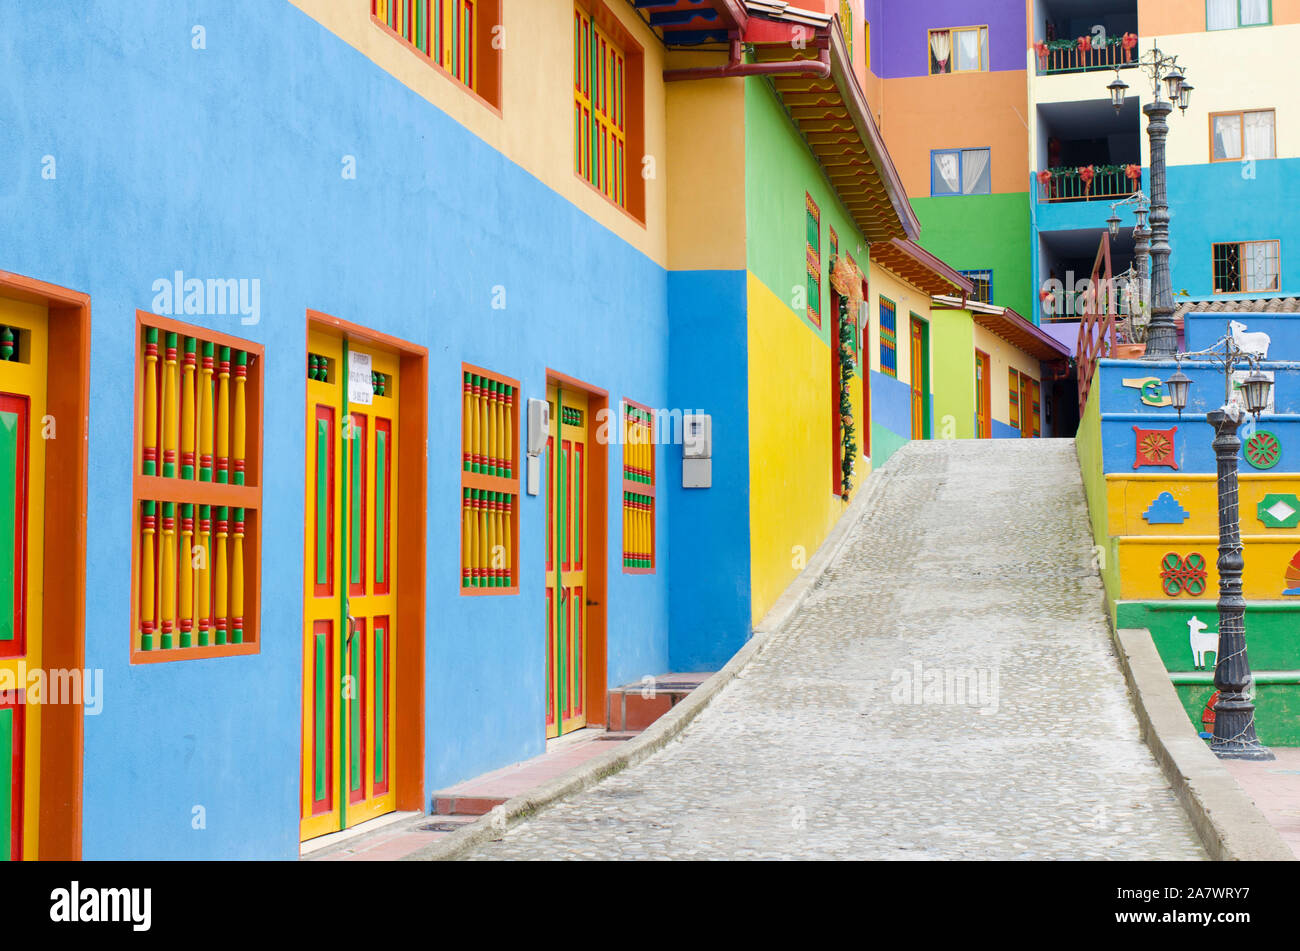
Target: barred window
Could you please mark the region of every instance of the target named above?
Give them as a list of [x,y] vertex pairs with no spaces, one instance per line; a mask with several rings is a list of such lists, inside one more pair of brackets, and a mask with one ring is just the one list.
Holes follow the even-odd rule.
[[896,356],[897,350],[896,327],[896,308],[893,302],[881,296],[879,305],[880,327],[880,356],[881,372],[897,378]]
[[1275,240],[1249,242],[1217,243],[1212,246],[1214,293],[1218,294],[1278,291],[1280,284],[1280,242]]
[[518,381],[468,364],[462,364],[462,390],[463,408],[461,488],[462,526],[461,593],[469,595],[515,594],[518,590],[518,541],[519,475],[515,451],[518,441]]
[[974,290],[970,299],[981,303],[992,303],[992,271],[988,269],[980,269],[976,270],[962,270],[958,272],[973,282]]
[[134,482],[133,499],[132,663],[256,652],[258,645],[261,485],[261,402],[264,350],[257,344],[138,311]]

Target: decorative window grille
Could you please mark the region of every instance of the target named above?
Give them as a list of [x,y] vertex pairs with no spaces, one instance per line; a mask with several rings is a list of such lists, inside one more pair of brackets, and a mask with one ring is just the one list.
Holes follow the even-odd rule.
[[627,157],[627,53],[581,7],[574,7],[574,68],[575,168],[580,175],[619,207],[628,208]]
[[461,491],[462,525],[461,594],[512,594],[518,591],[518,514],[519,476],[517,463],[519,391],[519,381],[462,363],[462,390],[463,402]]
[[623,525],[623,567],[625,573],[653,573],[655,569],[655,504],[656,488],[655,465],[655,423],[654,410],[629,400],[623,400],[623,456],[624,460]]
[[373,18],[401,38],[411,47],[470,89],[478,90],[478,31],[484,27],[480,22],[482,0],[370,0]]
[[132,662],[255,652],[258,646],[261,486],[261,400],[264,350],[260,345],[154,315],[137,314],[137,350],[132,582]]
[[806,194],[806,269],[807,291],[807,316],[817,327],[821,328],[821,269],[820,250],[821,246],[820,211],[810,195]]
[[897,367],[896,308],[893,302],[881,296],[879,309],[880,323],[880,354],[881,372],[893,377],[897,378]]
[[1217,243],[1212,246],[1214,293],[1218,294],[1278,291],[1280,284],[1280,242],[1275,240],[1234,243]]
[[1013,367],[1009,372],[1009,423],[1012,428],[1020,429],[1020,382],[1018,373]]

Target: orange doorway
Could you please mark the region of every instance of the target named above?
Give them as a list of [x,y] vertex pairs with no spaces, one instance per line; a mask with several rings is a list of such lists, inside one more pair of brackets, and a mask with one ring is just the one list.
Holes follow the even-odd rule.
[[975,354],[976,393],[977,438],[986,439],[991,438],[991,363],[989,355],[976,349]]

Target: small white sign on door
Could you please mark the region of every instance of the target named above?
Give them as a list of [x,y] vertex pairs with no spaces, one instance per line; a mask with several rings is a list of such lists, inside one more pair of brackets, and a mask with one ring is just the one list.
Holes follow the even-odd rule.
[[348,399],[350,403],[361,405],[372,405],[373,401],[374,389],[372,375],[372,359],[370,354],[354,351],[349,351],[348,358]]

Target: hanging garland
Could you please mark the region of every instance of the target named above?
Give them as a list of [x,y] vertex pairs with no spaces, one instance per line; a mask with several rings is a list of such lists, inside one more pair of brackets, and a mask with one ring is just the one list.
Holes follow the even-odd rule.
[[853,487],[852,480],[858,449],[855,438],[856,431],[851,399],[851,389],[856,362],[854,353],[855,331],[852,315],[860,310],[862,302],[862,272],[846,258],[841,255],[833,261],[831,267],[831,283],[839,295],[838,331],[840,378],[839,404],[841,444],[841,498],[848,502]]

